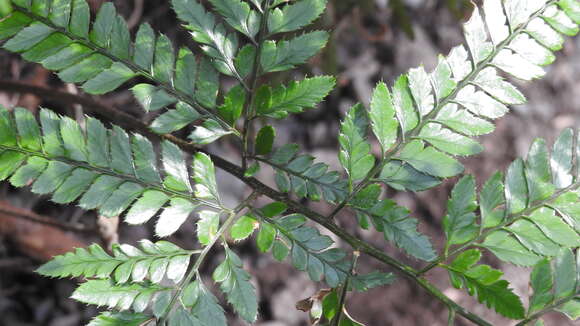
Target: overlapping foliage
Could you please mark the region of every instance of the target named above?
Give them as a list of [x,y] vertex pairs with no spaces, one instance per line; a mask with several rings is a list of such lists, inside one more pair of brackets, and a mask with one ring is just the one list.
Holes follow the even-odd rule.
[[[115,125],[110,128],[88,116],[81,123],[42,109],[37,120],[27,109],[0,110],[0,178],[17,187],[32,185],[32,191],[62,204],[77,202],[83,209],[96,209],[104,216],[123,216],[128,224],[143,224],[159,214],[154,232],[162,238],[175,233],[195,211],[199,250],[184,250],[168,242],[142,241],[139,246],[114,246],[112,256],[96,245],[60,256],[39,268],[39,273],[53,277],[87,277],[73,295],[76,300],[112,309],[96,317],[89,325],[227,325],[225,311],[199,275],[206,256],[218,243],[226,249],[223,262],[213,271],[213,278],[240,317],[251,324],[258,318],[257,294],[239,256],[230,248],[226,236],[241,242],[256,232],[256,246],[281,261],[289,257],[294,268],[307,272],[313,281],[324,281],[333,289],[320,296],[321,310],[311,313],[317,324],[360,325],[345,310],[346,292],[389,284],[393,274],[376,271],[359,276],[356,263],[360,251],[392,266],[414,280],[454,311],[483,326],[487,322],[462,309],[420,276],[438,265],[449,272],[451,283],[508,318],[521,319],[521,325],[534,321],[547,311],[558,310],[575,319],[579,314],[580,182],[580,137],[565,129],[550,154],[544,141],[534,141],[526,160],[516,160],[505,174],[494,174],[477,193],[475,178],[463,175],[451,193],[443,223],[447,243],[439,255],[408,210],[383,195],[383,185],[402,191],[421,191],[435,187],[445,179],[464,173],[459,158],[480,153],[484,149],[474,138],[494,131],[493,121],[509,112],[508,106],[525,103],[525,97],[504,75],[527,81],[541,77],[568,35],[576,35],[580,21],[580,5],[577,0],[485,0],[464,26],[466,44],[454,48],[430,73],[420,66],[397,78],[391,89],[382,81],[376,86],[368,109],[359,104],[350,109],[341,125],[339,161],[346,172],[346,178],[292,144],[274,149],[276,130],[265,124],[254,138],[253,127],[266,118],[281,119],[317,106],[335,86],[334,77],[318,76],[276,85],[262,84],[264,74],[294,69],[316,54],[327,43],[328,33],[321,31],[297,32],[318,19],[326,6],[326,0],[209,0],[217,16],[196,0],[172,0],[173,9],[202,51],[199,55],[184,47],[177,51],[165,35],[157,35],[147,23],[139,27],[133,39],[125,22],[109,1],[102,6],[93,21],[86,0],[15,0],[2,3],[12,7],[10,16],[0,22],[0,35],[4,48],[56,72],[63,81],[78,84],[89,94],[105,94],[127,84],[145,112],[163,110],[148,127],[160,135],[188,128],[191,145],[207,145],[229,134],[241,141],[243,178],[256,192],[270,196],[275,202],[259,209],[253,206],[253,195],[233,210],[222,204],[217,186],[214,165],[209,155],[197,153],[189,160],[177,145],[165,139],[156,145],[140,134],[130,134]],[[354,211],[362,229],[373,227],[410,256],[430,263],[419,272],[341,230],[332,220],[345,206]],[[479,262],[484,249],[503,261],[533,268],[531,284],[533,291],[527,313],[500,271]],[[322,217],[292,200],[292,196],[337,204],[333,214]],[[352,257],[316,228],[306,223],[308,219],[318,222],[354,247]],[[273,168],[278,193],[253,178],[264,165]],[[230,76],[237,83],[221,95],[220,75]],[[379,155],[373,155],[369,130],[380,146]]]
[[321,162],[314,164],[314,157],[307,155],[298,155],[299,146],[295,144],[288,144],[276,150],[267,158],[256,158],[260,162],[264,162],[273,167],[275,171],[275,180],[279,190],[283,192],[291,192],[300,198],[308,198],[312,200],[320,200],[322,197],[329,202],[338,202],[345,199],[347,193],[346,184],[337,171],[328,171],[328,165]]
[[206,189],[215,189],[214,167],[210,159],[204,154],[198,153],[194,159],[193,176],[189,172],[184,155],[176,145],[166,141],[161,144],[163,175],[159,170],[153,145],[149,140],[138,134],[129,135],[119,127],[108,129],[96,119],[87,117],[85,131],[75,120],[57,115],[46,109],[40,111],[40,126],[30,111],[17,107],[12,114],[4,108],[0,108],[0,180],[8,179],[13,186],[20,187],[32,184],[32,192],[41,195],[52,194],[51,200],[61,205],[77,201],[82,209],[97,209],[103,216],[117,216],[126,211],[125,220],[130,224],[139,224],[147,222],[161,210],[155,229],[158,236],[165,237],[175,232],[195,209],[203,205],[220,209],[219,197]]

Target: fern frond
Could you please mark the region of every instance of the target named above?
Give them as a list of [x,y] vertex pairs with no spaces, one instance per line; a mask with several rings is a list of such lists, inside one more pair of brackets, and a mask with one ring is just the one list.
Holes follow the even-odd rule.
[[168,325],[201,325],[199,319],[186,309],[180,305],[171,312],[168,318]]
[[488,307],[493,309],[504,316],[513,319],[522,319],[525,315],[525,310],[519,297],[508,287],[509,283],[505,280],[499,280],[504,273],[499,270],[492,269],[490,266],[481,264],[475,265],[481,259],[481,252],[475,248],[464,252],[460,255],[449,265],[444,266],[448,271],[451,282],[453,286],[459,289],[466,287],[470,295],[478,298],[479,303],[485,303]]
[[105,306],[113,309],[128,310],[131,308],[137,311],[142,311],[146,308],[153,297],[163,291],[167,291],[168,289],[155,285],[144,283],[121,284],[121,285],[116,284],[109,280],[89,280],[78,287],[73,293],[71,297],[80,302],[101,306]]
[[[172,6],[179,19],[186,23],[185,27],[192,31],[192,36],[195,41],[205,45],[202,49],[207,55],[215,60],[217,69],[222,73],[233,76],[240,76],[234,64],[234,60],[238,47],[239,42],[236,34],[228,32],[222,24],[217,22],[213,14],[206,11],[204,7],[196,0],[172,0]],[[225,9],[221,5],[216,7],[225,13]],[[239,28],[243,30],[241,24],[233,23]],[[248,16],[250,8],[245,6],[243,11],[248,10]],[[214,6],[221,1],[213,1]],[[229,23],[234,22],[234,19],[230,19]],[[252,31],[251,37],[254,36]]]
[[350,109],[341,126],[341,132],[339,136],[339,141],[341,146],[341,150],[339,154],[339,160],[349,176],[349,186],[352,186],[353,182],[362,179],[368,174],[375,164],[375,157],[370,153],[371,147],[367,140],[369,124],[369,120],[362,105],[357,105]]
[[[392,274],[378,272],[360,275],[350,275],[351,263],[346,259],[346,253],[338,248],[330,248],[334,243],[331,238],[325,235],[321,235],[319,230],[305,225],[307,220],[305,216],[298,214],[292,214],[273,219],[279,215],[283,215],[287,208],[285,204],[279,202],[275,202],[254,211],[256,218],[253,214],[240,218],[245,220],[240,226],[240,236],[233,238],[238,240],[247,238],[257,229],[259,229],[256,239],[256,243],[260,251],[265,253],[271,250],[275,260],[284,261],[289,255],[293,266],[300,271],[306,271],[311,279],[316,282],[324,281],[331,287],[335,288],[344,282],[349,274],[352,287],[359,291],[363,291],[390,283],[393,279]],[[221,274],[225,273],[222,269]]]
[[258,304],[254,286],[250,282],[250,275],[243,269],[242,260],[232,251],[226,248],[226,257],[223,263],[216,268],[213,273],[213,280],[221,284],[221,289],[227,296],[229,302],[243,319],[250,323],[255,322],[258,312]]
[[418,220],[411,217],[409,210],[401,206],[397,206],[395,202],[391,200],[379,200],[380,189],[376,184],[368,186],[365,190],[361,191],[357,197],[353,199],[350,205],[357,213],[360,224],[366,228],[370,219],[376,230],[383,233],[386,240],[392,242],[409,254],[414,257],[426,261],[431,261],[437,257],[428,237],[417,231]]
[[402,163],[398,161],[393,161],[386,163],[377,180],[386,184],[394,189],[402,191],[412,191],[416,192],[426,190],[432,188],[441,184],[441,179],[432,176],[424,173],[420,172],[409,164]]
[[128,245],[117,245],[113,247],[113,256],[109,255],[99,245],[94,244],[87,248],[79,248],[74,252],[70,252],[64,255],[54,257],[51,261],[41,266],[37,272],[45,276],[62,278],[82,276],[86,278],[97,278],[106,279],[113,276],[117,284],[130,282],[141,282],[146,279],[158,285],[166,276],[175,283],[180,282],[186,272],[192,252],[184,250],[169,242],[161,241],[154,243],[147,240],[141,240],[139,248]]
[[87,326],[139,326],[148,321],[152,319],[152,317],[144,314],[137,314],[125,312],[114,313],[112,312],[103,312],[94,318]]
[[476,220],[475,210],[477,209],[475,181],[472,176],[465,176],[456,184],[452,192],[451,198],[448,202],[447,207],[448,212],[443,221],[443,227],[447,237],[447,244],[450,245],[464,243],[476,237],[479,230]]
[[[494,126],[488,121],[504,116],[509,110],[507,106],[526,102],[524,96],[510,83],[498,75],[500,70],[516,78],[529,80],[542,77],[545,73],[542,67],[555,61],[552,51],[560,49],[563,39],[559,34],[572,35],[578,33],[577,18],[578,6],[570,3],[552,0],[512,0],[508,1],[486,0],[483,7],[485,18],[477,7],[464,27],[467,48],[461,45],[453,49],[447,57],[440,57],[438,64],[433,72],[427,73],[421,66],[398,78],[390,92],[385,83],[379,83],[374,91],[370,111],[370,118],[373,132],[381,144],[385,159],[371,173],[375,174],[382,169],[380,180],[389,185],[402,190],[420,191],[439,184],[438,180],[458,175],[463,171],[463,167],[453,156],[469,156],[480,153],[483,147],[471,137],[493,132]],[[414,184],[419,177],[425,181]]]
[[283,192],[289,192],[291,191],[301,198],[307,198],[318,201],[323,196],[326,201],[333,202],[338,202],[344,199],[347,193],[346,184],[346,180],[342,179],[339,173],[335,171],[328,171],[329,166],[323,163],[314,163],[314,158],[309,155],[298,155],[298,146],[294,144],[287,144],[273,152],[268,158],[256,157],[257,161],[265,163],[273,167],[276,172],[275,180],[279,190]]
[[85,209],[98,209],[101,215],[117,216],[127,211],[125,219],[130,224],[145,223],[164,207],[156,227],[156,233],[163,237],[175,233],[194,209],[202,205],[220,209],[215,180],[215,171],[211,160],[203,154],[197,154],[194,159],[193,178],[196,184],[192,189],[190,176],[183,153],[177,146],[164,140],[161,145],[164,174],[159,171],[153,145],[142,136],[137,134],[129,135],[117,126],[107,130],[97,119],[87,117],[85,131],[72,119],[59,116],[45,109],[40,111],[41,128],[31,112],[18,107],[12,113],[0,107],[0,180],[9,179],[14,186],[21,187],[32,184],[32,192],[39,194],[52,194],[52,201],[63,204],[78,200],[79,206]]
[[198,279],[186,286],[185,290],[182,292],[181,301],[184,306],[191,310],[191,314],[197,318],[201,325],[206,325],[227,326],[227,322],[224,310],[219,304],[217,298],[209,291],[205,287]]
[[476,210],[478,206],[475,195],[475,184],[471,176],[466,176],[455,186],[448,204],[448,213],[444,220],[444,225],[447,237],[445,254],[423,271],[428,270],[447,256],[447,249],[453,245],[463,245],[452,251],[452,255],[459,253],[471,245],[476,245],[487,249],[504,261],[523,266],[533,266],[543,258],[555,257],[563,249],[575,249],[580,247],[580,195],[578,191],[580,184],[577,173],[577,161],[578,143],[574,141],[575,135],[571,129],[565,129],[557,140],[551,155],[544,140],[538,139],[532,144],[526,160],[518,159],[511,164],[505,176],[500,173],[495,174],[483,185],[479,198],[481,225],[477,224]]
[[322,49],[327,43],[329,36],[327,32],[323,31],[312,31],[288,40],[283,40],[278,42],[270,41],[265,42],[263,46],[262,54],[260,63],[264,73],[273,72],[278,72],[292,69],[299,65],[304,63]]
[[530,297],[527,318],[531,320],[547,312],[556,310],[564,314],[572,320],[577,320],[580,316],[580,301],[578,297],[580,294],[580,257],[568,249],[562,249],[554,258],[550,259],[545,258],[537,263],[532,271],[530,283],[533,293]]
[[314,107],[320,103],[329,93],[334,87],[336,82],[334,77],[326,76],[318,76],[311,78],[307,78],[300,81],[292,81],[287,87],[283,85],[273,88],[267,87],[267,91],[262,90],[261,94],[266,93],[265,100],[261,101],[262,105],[258,105],[256,109],[257,116],[265,116],[280,119],[284,118],[290,113],[301,113],[306,109]]
[[260,16],[253,10],[252,10],[248,4],[240,0],[211,0],[211,2],[214,7],[224,18],[229,25],[254,41],[254,38],[258,32],[260,24]]
[[272,34],[283,33],[298,30],[308,25],[318,18],[324,11],[327,4],[327,0],[303,0],[295,3],[289,4],[281,8],[275,8],[271,13],[268,22],[269,33]]
[[[112,3],[105,3],[91,25],[89,8],[85,0],[46,1],[44,13],[40,13],[28,2],[15,2],[15,13],[0,23],[3,39],[8,39],[3,46],[7,50],[20,53],[24,59],[42,64],[47,69],[56,71],[63,81],[73,83],[82,83],[83,90],[92,94],[103,94],[114,90],[130,80],[139,76],[149,80],[150,84],[139,84],[133,87],[134,94],[145,110],[157,110],[177,103],[179,110],[170,110],[157,125],[171,118],[186,125],[201,119],[209,119],[217,124],[224,131],[220,134],[238,133],[215,113],[218,86],[218,74],[208,59],[203,59],[198,63],[192,52],[186,48],[181,48],[177,54],[168,38],[163,35],[157,36],[147,23],[140,26],[133,44],[125,20],[118,15]],[[158,131],[176,131],[177,127],[161,129],[157,126],[152,129]]]
[[[531,266],[535,264],[543,257],[554,257],[561,247],[574,248],[580,247],[580,209],[580,202],[578,193],[574,191],[580,187],[574,162],[575,145],[573,141],[575,136],[571,129],[567,129],[560,136],[554,146],[551,156],[543,140],[536,140],[531,147],[526,161],[516,160],[510,167],[506,175],[504,186],[496,175],[486,184],[481,195],[483,219],[483,227],[491,227],[485,234],[485,240],[481,245],[490,250],[501,259],[520,265]],[[504,209],[496,210],[503,205]],[[505,187],[505,195],[501,190]]]
[[[304,225],[308,222],[305,216],[298,214],[292,214],[274,219],[273,217],[284,213],[286,209],[285,205],[278,203],[274,203],[253,211],[260,220],[260,229],[256,239],[258,246],[262,252],[272,251],[274,258],[279,261],[283,261],[290,255],[294,267],[301,271],[306,271],[312,280],[318,282],[324,279],[329,286],[334,288],[344,281],[347,275],[349,275],[350,263],[345,261],[346,253],[338,248],[330,248],[334,243],[330,237],[323,235],[315,228]],[[366,283],[362,278],[361,282]]]

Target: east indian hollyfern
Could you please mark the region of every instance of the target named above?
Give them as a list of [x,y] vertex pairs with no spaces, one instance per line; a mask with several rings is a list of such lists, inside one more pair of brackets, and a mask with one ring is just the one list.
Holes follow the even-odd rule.
[[[143,238],[138,246],[114,245],[110,253],[96,244],[56,257],[37,270],[48,277],[81,277],[86,280],[71,294],[73,299],[104,308],[89,326],[141,325],[227,325],[225,310],[200,271],[210,251],[223,248],[223,258],[211,276],[236,314],[249,324],[259,320],[257,293],[241,258],[227,239],[243,242],[254,235],[257,249],[306,272],[312,280],[330,286],[300,304],[316,325],[361,325],[345,310],[349,291],[364,291],[394,282],[394,274],[376,270],[366,274],[359,273],[358,256],[369,256],[419,285],[448,308],[450,326],[458,315],[480,326],[492,324],[451,300],[423,276],[433,268],[446,269],[451,283],[501,315],[518,321],[518,325],[542,325],[541,315],[558,310],[574,320],[580,316],[580,136],[572,128],[563,131],[551,150],[541,138],[533,143],[526,158],[515,160],[505,173],[497,172],[478,189],[473,175],[462,175],[451,193],[442,225],[446,241],[439,251],[417,228],[416,215],[384,195],[384,187],[413,193],[436,187],[445,179],[464,174],[460,159],[484,151],[475,137],[494,132],[493,121],[509,113],[509,106],[526,103],[525,97],[508,79],[528,81],[545,76],[543,67],[552,63],[566,36],[576,35],[580,21],[580,3],[576,0],[484,0],[464,26],[465,44],[453,48],[430,73],[420,66],[397,78],[392,88],[381,81],[373,91],[369,109],[357,103],[346,114],[339,130],[339,160],[346,173],[336,172],[292,143],[275,149],[276,129],[263,121],[278,119],[316,107],[336,86],[333,76],[316,76],[274,85],[263,83],[265,74],[290,70],[305,63],[327,44],[327,31],[299,32],[320,17],[327,5],[326,0],[209,0],[209,8],[194,0],[171,0],[171,6],[201,52],[177,47],[144,23],[133,36],[111,2],[104,2],[93,20],[86,0],[0,0],[0,35],[4,49],[55,72],[64,82],[79,84],[85,93],[100,95],[128,86],[143,110],[155,116],[150,125],[126,118],[123,127],[150,132],[138,133],[86,116],[81,123],[42,108],[36,116],[22,108],[0,109],[0,178],[19,188],[30,184],[33,194],[50,195],[53,202],[61,204],[77,203],[82,209],[97,210],[104,216],[121,216],[129,224],[153,223],[157,238],[172,236],[190,218],[196,222],[197,247],[185,250],[165,240],[153,242]],[[383,232],[385,240],[425,264],[419,271],[339,227],[334,220],[343,209],[352,212],[361,228]],[[479,262],[485,251],[508,263],[532,268],[529,304],[526,308],[500,270]],[[227,207],[220,197],[215,167],[235,175],[254,191],[235,207]],[[229,138],[240,146],[240,167],[204,150],[201,146]],[[324,200],[335,208],[327,217],[292,199]],[[254,178],[262,168],[272,170],[278,191]],[[221,93],[220,77],[228,76],[236,85]],[[324,227],[347,246],[341,247],[316,227]],[[263,195],[273,200],[265,206],[256,208],[255,199]],[[371,154],[371,141],[380,144],[380,156]],[[186,140],[170,133],[191,129]]]

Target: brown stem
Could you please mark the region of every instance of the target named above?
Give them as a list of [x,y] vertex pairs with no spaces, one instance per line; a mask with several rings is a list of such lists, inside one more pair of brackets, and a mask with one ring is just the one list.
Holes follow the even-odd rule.
[[270,10],[270,6],[271,0],[267,0],[264,7],[264,12],[261,18],[260,28],[256,40],[257,46],[250,78],[250,88],[247,92],[247,94],[243,109],[244,121],[242,133],[242,169],[246,171],[248,158],[252,155],[251,137],[252,133],[252,127],[251,123],[254,116],[256,94],[257,96],[258,81],[261,74],[261,61],[264,41],[267,35],[268,21]]
[[69,231],[81,233],[94,232],[95,229],[88,228],[81,224],[70,224],[61,222],[57,220],[36,214],[34,212],[22,209],[16,208],[10,205],[0,202],[0,213],[14,217],[23,219],[31,221],[37,223],[52,226],[61,229],[65,231]]

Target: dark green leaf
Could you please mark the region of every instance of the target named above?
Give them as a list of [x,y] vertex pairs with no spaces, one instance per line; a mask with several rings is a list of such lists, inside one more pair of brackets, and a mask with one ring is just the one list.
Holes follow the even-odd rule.
[[13,12],[10,16],[3,19],[0,23],[0,40],[3,40],[13,36],[19,32],[25,27],[29,25],[32,19],[22,13],[18,12]]
[[105,69],[109,68],[113,62],[109,58],[100,54],[93,54],[85,58],[83,54],[83,60],[63,70],[58,73],[59,78],[66,82],[73,83],[80,83],[88,80],[96,76]]
[[175,61],[175,55],[173,47],[168,37],[164,35],[162,35],[157,38],[157,41],[155,47],[155,56],[153,64],[153,76],[158,79],[166,83],[171,83],[173,78]]
[[252,39],[257,34],[260,24],[260,19],[257,13],[250,9],[250,6],[245,2],[238,0],[210,0],[215,8],[233,28],[239,31]]
[[403,191],[412,191],[416,192],[426,190],[434,187],[442,183],[439,179],[420,172],[408,164],[406,164],[396,161],[391,161],[385,165],[380,175],[380,180],[384,182],[395,189]]
[[282,9],[276,8],[271,12],[268,23],[269,30],[271,34],[287,32],[297,30],[309,24],[321,15],[326,7],[327,0],[305,0],[284,6]]
[[334,87],[336,82],[334,77],[326,76],[320,76],[309,78],[299,81],[291,81],[288,86],[281,85],[273,89],[271,95],[271,105],[266,105],[258,106],[257,114],[279,119],[285,117],[290,113],[300,113],[305,109],[312,108],[319,104],[329,93]]
[[234,126],[239,117],[241,116],[246,99],[246,92],[241,85],[236,85],[229,90],[224,99],[224,104],[218,108],[220,116],[230,124]]
[[272,248],[277,232],[275,228],[269,224],[265,223],[261,223],[259,232],[256,240],[259,250],[264,253],[269,251]]
[[179,130],[192,123],[198,120],[202,117],[197,111],[187,104],[183,102],[178,102],[174,110],[169,110],[161,115],[151,123],[151,128],[155,133],[161,134],[170,133]]
[[272,249],[272,253],[275,259],[281,262],[285,260],[289,253],[289,247],[279,240],[278,240],[274,242]]
[[250,323],[255,322],[258,312],[258,305],[257,298],[254,287],[250,282],[250,276],[242,267],[242,261],[233,251],[226,249],[226,260],[221,264],[229,271],[225,279],[217,281],[221,283],[221,289],[227,296],[228,301],[234,308],[239,315],[245,320]]
[[314,31],[305,33],[295,38],[288,40],[284,40],[277,43],[270,41],[265,42],[262,51],[261,64],[264,72],[272,72],[289,70],[296,66],[304,63],[326,45],[328,38],[328,33],[321,31]]
[[429,239],[424,235],[417,231],[417,227],[418,221],[410,217],[407,209],[397,206],[394,202],[387,200],[383,200],[375,205],[371,210],[372,215],[376,217],[375,226],[379,231],[383,232],[386,239],[393,242],[403,249],[409,254],[419,259],[427,261],[433,260],[436,256]]
[[553,300],[554,296],[551,290],[552,290],[553,278],[552,271],[549,260],[544,259],[536,264],[531,274],[530,283],[533,290],[533,296],[530,298],[529,313],[534,313],[541,310]]
[[33,23],[33,24],[23,29],[11,39],[4,44],[3,47],[8,50],[14,52],[20,52],[25,51],[31,48],[46,38],[54,32],[54,30],[48,26],[41,23]]
[[500,279],[503,274],[501,271],[493,269],[487,265],[475,265],[481,257],[479,250],[473,249],[464,252],[456,258],[448,268],[449,274],[453,285],[458,288],[466,287],[470,295],[477,296],[478,302],[486,304],[488,308],[492,308],[503,316],[513,319],[522,319],[526,313],[519,297],[512,292],[507,281]]
[[274,202],[265,206],[260,209],[261,214],[262,214],[267,217],[272,218],[279,215],[283,214],[288,208],[286,204],[282,202]]
[[580,238],[576,232],[566,223],[559,217],[555,215],[555,211],[545,207],[535,211],[534,213],[530,215],[530,220],[536,224],[540,230],[553,241],[565,247],[576,247],[580,246]]
[[109,69],[102,72],[93,78],[89,80],[83,85],[83,89],[88,93],[93,94],[104,94],[112,91],[116,89],[124,83],[135,76],[135,73],[133,71],[123,64],[115,62]]
[[165,107],[174,103],[177,101],[173,96],[169,95],[166,91],[162,89],[149,84],[138,84],[131,89],[135,97],[139,103],[147,112],[151,111],[155,111]]
[[560,248],[556,243],[552,241],[531,221],[523,219],[524,220],[518,220],[507,228],[519,241],[523,245],[530,250],[543,256],[555,256]]
[[475,179],[471,176],[465,176],[456,184],[452,192],[451,197],[447,205],[447,214],[444,218],[443,223],[444,230],[447,236],[448,245],[459,244],[465,243],[477,236],[479,229],[474,212],[477,208],[475,188]]
[[259,130],[256,140],[256,148],[255,150],[257,155],[265,155],[269,154],[272,150],[273,143],[275,138],[276,134],[274,127],[270,126],[266,126]]
[[136,34],[133,61],[140,67],[150,72],[152,68],[155,50],[155,39],[156,41],[155,33],[149,24],[145,23],[140,25],[139,29]]
[[90,33],[91,40],[101,47],[105,48],[109,47],[110,40],[114,23],[117,16],[116,12],[115,7],[112,3],[108,2],[102,5],[93,24],[93,28]]

